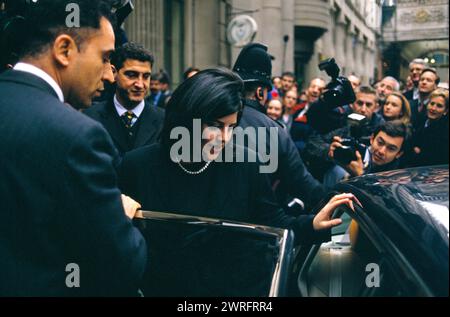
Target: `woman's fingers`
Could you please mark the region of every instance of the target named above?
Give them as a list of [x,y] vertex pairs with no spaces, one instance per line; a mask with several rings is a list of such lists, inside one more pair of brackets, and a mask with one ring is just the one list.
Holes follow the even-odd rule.
[[355,211],[353,202],[351,199],[349,202],[349,206],[352,211]]
[[342,222],[341,218],[335,219],[330,219],[332,215],[336,208],[340,206],[346,204],[351,210],[355,211],[353,200],[359,204],[360,203],[353,194],[345,193],[332,197],[325,207],[318,213],[313,222],[313,226],[315,230],[321,230],[330,228],[341,224]]
[[326,210],[327,214],[331,214],[337,207],[343,204],[349,204],[350,201],[351,203],[351,199],[349,198],[342,198],[338,200],[328,203],[330,204],[325,208],[324,209]]
[[327,221],[323,221],[321,224],[321,230],[332,228],[341,224],[342,224],[342,220],[340,218],[338,219],[334,219]]
[[340,199],[347,198],[353,198],[354,196],[354,195],[349,193],[346,193],[342,194],[336,195],[331,198],[329,202],[332,202]]

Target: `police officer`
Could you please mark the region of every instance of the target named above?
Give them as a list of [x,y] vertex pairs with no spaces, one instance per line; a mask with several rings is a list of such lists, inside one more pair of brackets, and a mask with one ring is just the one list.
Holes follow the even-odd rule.
[[[279,181],[279,192],[284,196],[288,195],[293,198],[300,198],[307,206],[311,207],[318,203],[325,196],[325,189],[318,181],[313,178],[306,168],[291,138],[281,125],[267,116],[265,106],[267,99],[268,93],[272,88],[271,82],[272,68],[271,56],[267,52],[268,48],[264,45],[257,43],[252,43],[243,48],[235,64],[233,70],[240,75],[245,84],[244,101],[244,108],[239,125],[244,129],[249,127],[258,128],[266,128],[267,133],[265,149],[258,149],[258,152],[267,151],[263,153],[268,153],[271,149],[269,128],[277,128],[277,148],[278,168],[271,176],[273,182]],[[250,140],[253,144],[258,144],[258,140]],[[258,139],[258,133],[255,137]]]

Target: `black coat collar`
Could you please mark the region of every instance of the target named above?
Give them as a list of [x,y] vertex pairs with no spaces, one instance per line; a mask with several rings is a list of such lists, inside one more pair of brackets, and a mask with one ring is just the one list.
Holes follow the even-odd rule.
[[263,106],[257,101],[256,100],[244,99],[244,106],[250,107],[264,114],[266,114],[266,108]]

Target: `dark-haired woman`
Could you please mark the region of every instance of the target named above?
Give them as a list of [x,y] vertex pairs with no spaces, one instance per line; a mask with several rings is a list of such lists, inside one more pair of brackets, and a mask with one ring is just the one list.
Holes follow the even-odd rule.
[[[341,223],[340,219],[330,220],[331,214],[336,207],[343,204],[352,205],[353,196],[349,194],[333,197],[317,215],[307,215],[296,218],[287,215],[276,205],[269,179],[266,174],[262,174],[258,162],[250,160],[251,151],[230,142],[233,134],[233,128],[237,126],[242,108],[241,96],[244,82],[229,70],[212,69],[200,72],[195,76],[187,80],[176,90],[167,106],[164,127],[160,144],[139,149],[126,155],[121,167],[121,187],[123,192],[140,202],[144,210],[169,212],[267,225],[275,227],[292,228],[296,236],[297,242],[306,244],[315,241],[322,241],[328,238],[328,229]],[[197,287],[189,285],[206,277],[191,278],[175,291],[171,287],[177,279],[187,278],[185,273],[178,272],[179,268],[175,262],[183,262],[193,254],[182,256],[187,244],[209,250],[215,254],[208,257],[208,263],[217,256],[220,260],[215,260],[221,268],[240,266],[250,268],[252,272],[243,273],[239,268],[231,271],[239,273],[224,281],[220,274],[208,274],[208,279],[219,279],[214,285],[228,284],[233,285],[241,284],[248,288],[258,287],[268,275],[261,271],[263,267],[254,253],[258,250],[253,247],[244,247],[242,242],[237,243],[244,251],[225,257],[221,256],[222,249],[208,244],[204,247],[205,240],[194,233],[182,238],[180,242],[173,237],[183,235],[177,231],[161,232],[156,228],[151,229],[155,238],[151,241],[170,239],[171,243],[158,248],[164,250],[154,261],[157,268],[170,266],[173,271],[169,277],[154,272],[148,279],[157,285],[151,295],[163,295],[168,296],[192,295],[205,296],[205,293],[196,293]],[[231,293],[211,290],[207,295],[242,295],[242,293]],[[246,159],[241,163],[235,162],[240,152]],[[198,259],[189,259],[194,262],[193,267],[203,266]],[[264,295],[258,291],[250,291],[252,295]],[[228,243],[219,239],[219,243]]]
[[266,175],[261,173],[258,162],[253,162],[249,159],[244,162],[224,162],[228,151],[232,151],[232,155],[235,159],[238,151],[244,151],[244,156],[250,158],[249,150],[227,143],[232,139],[233,128],[237,126],[242,106],[241,102],[242,80],[229,70],[213,69],[201,72],[186,81],[175,91],[167,109],[161,143],[131,152],[124,158],[121,170],[121,182],[124,193],[139,201],[144,209],[158,211],[167,211],[219,218],[283,227],[302,228],[296,232],[298,241],[310,241],[314,236],[314,230],[328,229],[339,223],[339,220],[330,220],[331,209],[341,203],[350,203],[352,195],[344,195],[336,198],[314,217],[308,216],[298,218],[288,217],[281,212],[272,199],[270,181]]

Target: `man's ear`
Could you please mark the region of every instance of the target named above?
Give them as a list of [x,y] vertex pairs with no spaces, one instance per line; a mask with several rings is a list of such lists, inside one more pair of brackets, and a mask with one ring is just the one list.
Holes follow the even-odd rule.
[[260,101],[262,101],[264,98],[264,91],[262,87],[258,87],[256,91],[256,98]]
[[52,50],[53,56],[58,64],[61,66],[67,67],[73,59],[75,54],[78,53],[78,48],[75,42],[72,37],[66,34],[63,34],[58,36],[55,40],[53,44]]
[[399,159],[404,153],[405,152],[401,151],[396,155],[396,159]]
[[115,66],[111,64],[111,67],[113,75],[115,79],[116,81],[117,79],[118,71],[116,67]]
[[370,138],[370,144],[372,145],[373,144],[375,139],[375,135],[373,133]]

